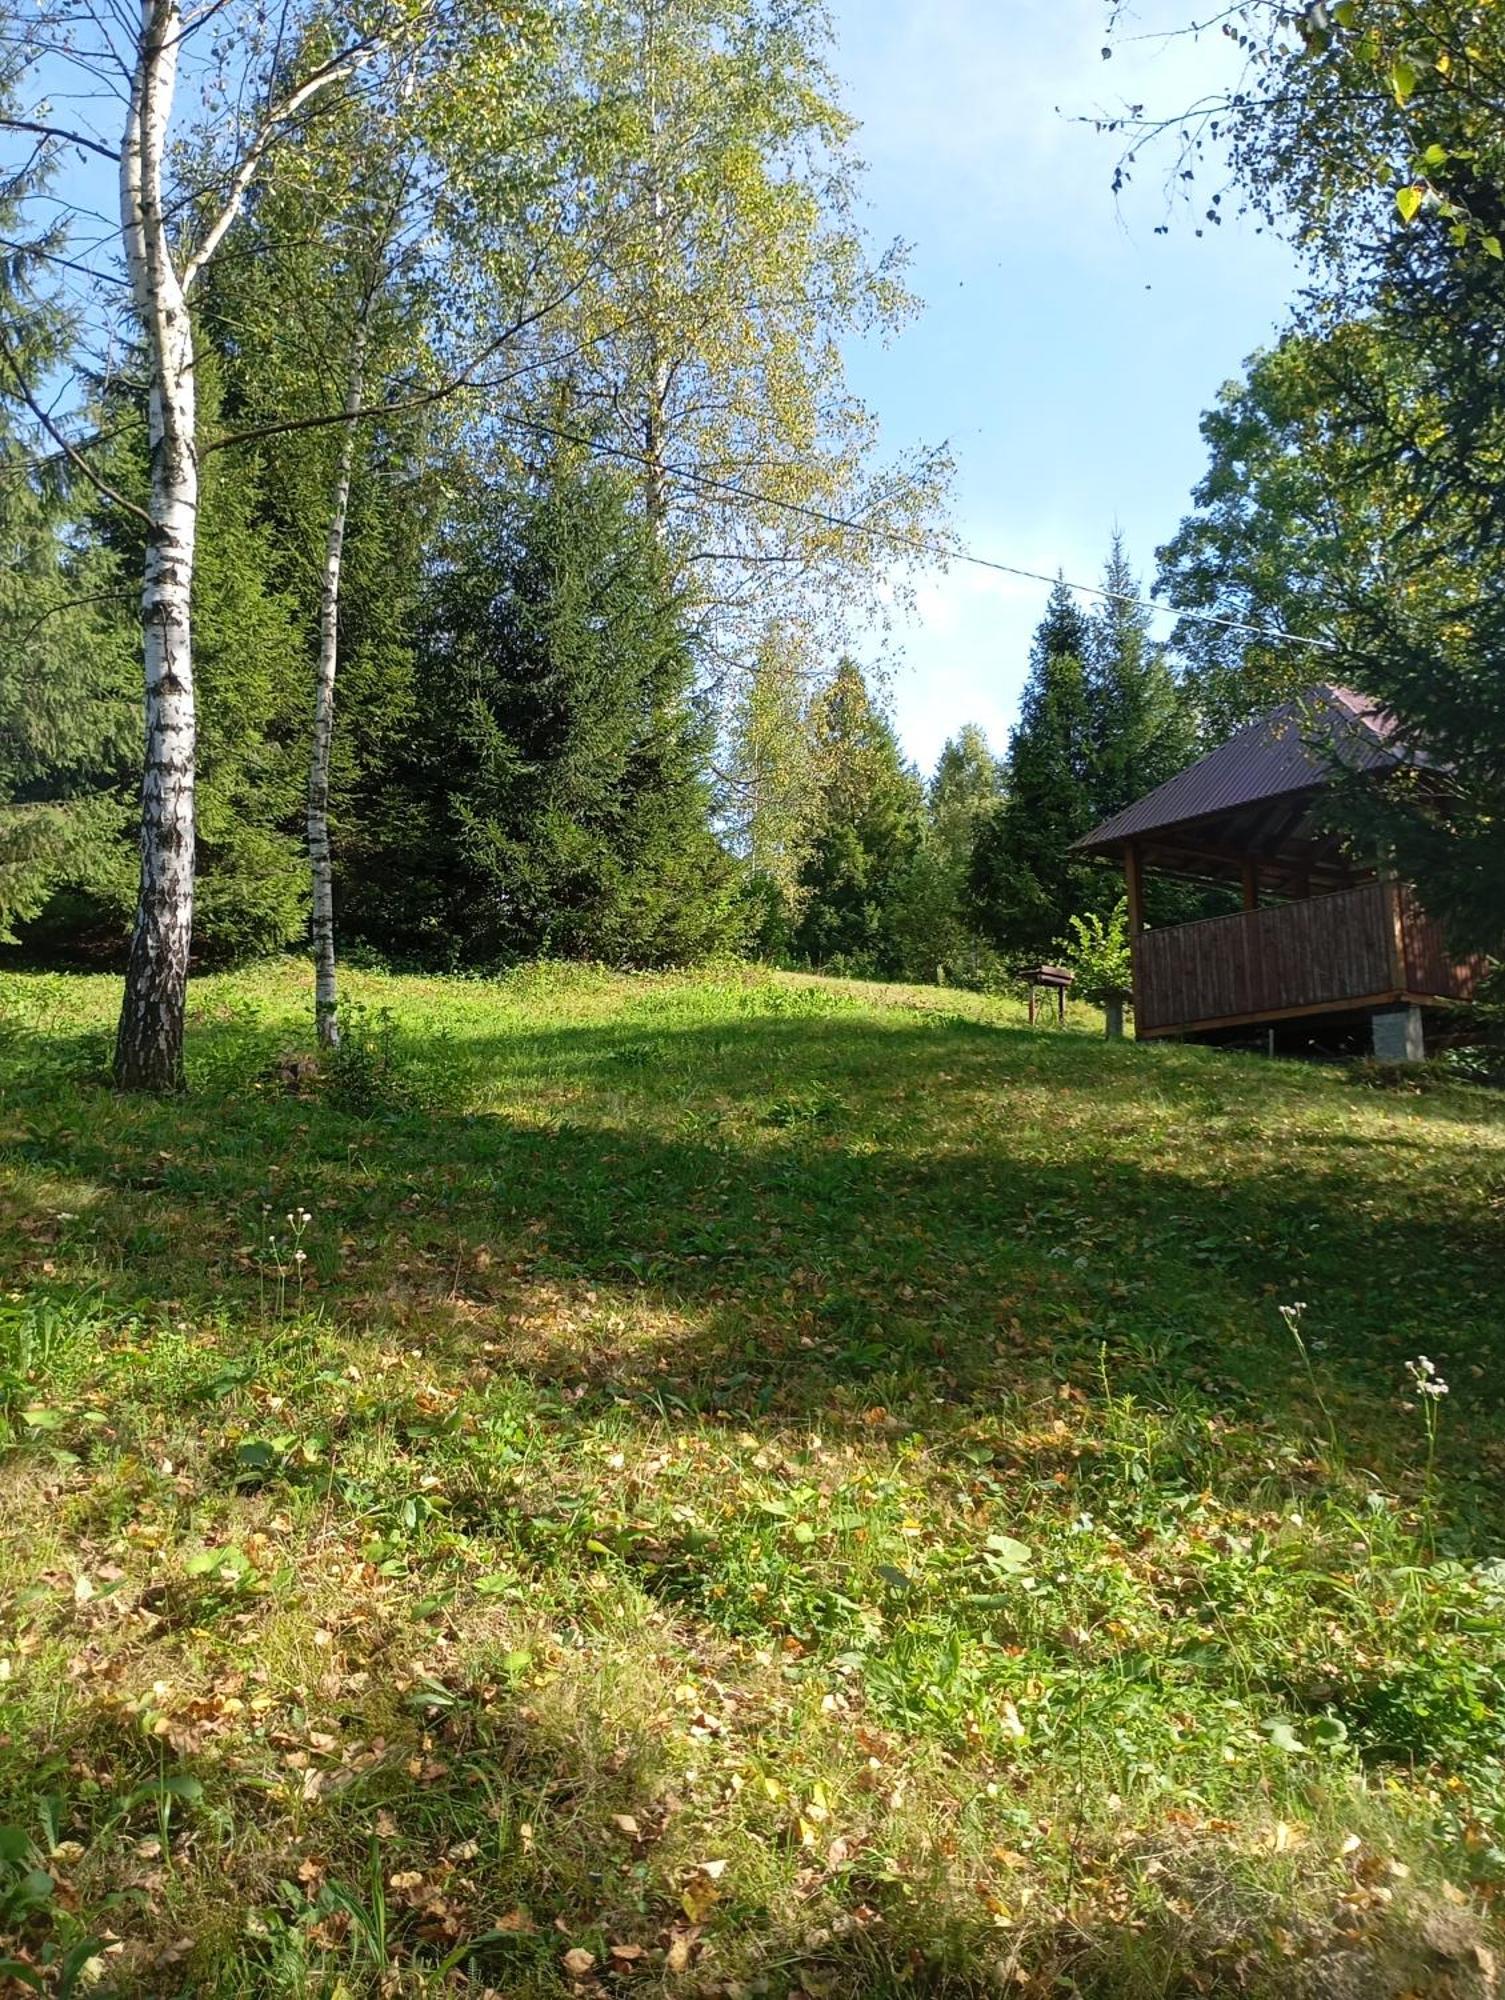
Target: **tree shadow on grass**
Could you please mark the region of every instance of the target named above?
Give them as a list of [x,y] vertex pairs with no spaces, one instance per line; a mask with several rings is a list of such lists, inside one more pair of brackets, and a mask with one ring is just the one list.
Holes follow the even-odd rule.
[[[1230,1993],[1252,2000],[1488,2000],[1495,1989],[1487,1933],[1472,1915],[1409,1886],[1367,1905],[1350,1891],[1364,1879],[1319,1860],[1262,1866],[1208,1830],[1090,1831],[1058,1844],[1051,1868],[998,1882],[993,1923],[973,1881],[959,1882],[947,1828],[910,1850],[878,1813],[843,1820],[850,1838],[767,1871],[744,1850],[706,1863],[667,1734],[594,1708],[541,1708],[484,1658],[409,1674],[383,1712],[384,1734],[333,1745],[339,1705],[315,1698],[270,1716],[266,1736],[199,1749],[178,1739],[152,1748],[127,1716],[106,1706],[74,1714],[19,1783],[45,1787],[71,1925],[45,1909],[8,1942],[39,1952],[51,1928],[68,1939],[102,1906],[116,1947],[104,1991],[142,2000],[293,2000],[293,1996],[488,1993],[518,2000],[645,1994],[819,1996],[819,2000],[978,2000],[994,1993],[1127,2000]],[[291,1744],[311,1740],[325,1748],[284,1761]],[[0,1776],[17,1750],[0,1747]]]
[[[478,1336],[526,1320],[519,1360],[540,1378],[753,1420],[803,1426],[867,1403],[964,1411],[1048,1373],[1143,1396],[1185,1395],[1310,1423],[1310,1386],[1276,1306],[1302,1298],[1318,1376],[1373,1436],[1405,1387],[1404,1361],[1423,1350],[1459,1379],[1456,1399],[1492,1425],[1505,1381],[1505,1269],[1476,1150],[1429,1122],[1428,1176],[1414,1171],[1406,1127],[1359,1135],[1330,1118],[1298,1123],[1304,1105],[1331,1105],[1329,1081],[1225,1068],[1193,1051],[1147,1065],[1061,1036],[842,1015],[696,1025],[646,1019],[476,1039],[408,1077],[428,1107],[365,1120],[289,1095],[273,1067],[276,1033],[201,1027],[197,1057],[222,1087],[166,1106],[116,1098],[87,1080],[94,1039],[47,1038],[14,1053],[3,1134],[13,1280],[64,1296],[85,1286],[105,1309],[265,1312],[269,1285],[284,1310],[298,1283],[288,1213],[308,1208],[305,1306],[372,1327],[457,1322]],[[1248,1121],[1270,1117],[1270,1089],[1285,1092],[1278,1149],[1249,1145]],[[1449,1473],[1493,1485],[1499,1464],[1455,1450]],[[1402,1415],[1388,1429],[1399,1460],[1415,1462],[1418,1429]],[[623,1312],[656,1322],[626,1339]]]
[[[1326,1084],[1228,1068],[1184,1051],[1150,1061],[1045,1036],[839,1016],[695,1026],[650,1019],[477,1039],[409,1067],[422,1107],[365,1121],[290,1095],[267,1069],[281,1037],[231,1026],[201,1029],[199,1053],[217,1088],[169,1107],[117,1099],[86,1079],[97,1041],[56,1038],[15,1051],[0,1120],[8,1278],[34,1298],[89,1301],[102,1316],[214,1322],[217,1335],[179,1385],[190,1428],[216,1377],[280,1340],[335,1344],[342,1329],[421,1345],[459,1379],[481,1351],[539,1392],[550,1421],[613,1414],[656,1432],[704,1414],[786,1448],[811,1431],[924,1442],[938,1474],[1014,1473],[999,1452],[1037,1454],[1014,1490],[1020,1508],[1070,1466],[1071,1440],[1002,1441],[1001,1403],[1057,1389],[1187,1407],[1208,1440],[1179,1482],[1195,1495],[1221,1449],[1214,1424],[1229,1412],[1291,1450],[1281,1480],[1324,1476],[1307,1449],[1320,1417],[1276,1306],[1305,1297],[1317,1379],[1339,1422],[1363,1422],[1364,1448],[1387,1481],[1404,1481],[1421,1454],[1415,1415],[1386,1414],[1418,1347],[1435,1355],[1484,1421],[1452,1442],[1442,1475],[1461,1520],[1494,1503],[1499,1461],[1489,1457],[1505,1292],[1476,1151],[1429,1119],[1428,1179],[1417,1176],[1407,1120],[1361,1135],[1331,1120],[1299,1122]],[[615,1741],[607,1706],[564,1729],[524,1713],[532,1701],[462,1685],[386,1726],[402,1753],[312,1805],[307,1843],[356,1895],[382,1810],[409,1827],[424,1881],[455,1847],[513,1829],[476,1907],[525,1898],[536,1926],[478,1958],[478,1976],[507,1994],[558,1991],[566,1925],[588,1910],[599,1957],[613,1934],[665,1952],[692,1853],[662,1870],[603,1830],[621,1815],[652,1829],[666,1783],[662,1751]],[[774,1993],[971,1995],[995,1970],[947,1894],[869,1880],[860,1859],[845,1861],[834,1914],[801,1926],[750,1889],[726,1894],[705,1935],[747,1939]],[[1093,1995],[1209,1990],[1243,1975],[1168,1904],[1153,1919],[1038,1933],[1022,1969]],[[612,1560],[631,1573],[641,1605],[708,1638],[720,1609],[682,1593],[663,1552],[586,1554],[577,1540],[539,1546],[537,1568]],[[514,1537],[525,1576],[530,1528],[492,1478],[483,1492],[456,1483],[454,1526]],[[432,1964],[453,1941],[415,1889],[393,1918],[407,1965]],[[376,1401],[350,1419],[428,1450],[408,1414]],[[293,1863],[281,1852],[257,1857],[244,1900],[280,1894]],[[198,1503],[213,1508],[243,1490],[234,1455],[211,1462]],[[306,1208],[312,1285],[299,1306],[287,1214]],[[1258,1907],[1233,1926],[1238,1952],[1258,1949]],[[271,1991],[242,1940],[243,1992]],[[292,1875],[290,1912],[303,1922],[309,1884]],[[1308,1706],[1293,1670],[1271,1697]],[[115,1741],[63,1748],[107,1764]],[[237,1794],[221,1824],[256,1815]]]

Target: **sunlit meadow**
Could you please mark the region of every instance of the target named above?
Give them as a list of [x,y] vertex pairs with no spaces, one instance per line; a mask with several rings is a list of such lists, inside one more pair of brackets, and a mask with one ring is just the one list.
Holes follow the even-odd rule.
[[34,974],[0,978],[0,1432],[4,1489],[0,1671],[0,1959],[17,1990],[133,1996],[600,1995],[1488,1995],[1503,1853],[1505,1102],[1486,1093],[1189,1049],[1105,1044],[1096,1015],[1031,1033],[1014,1003],[736,972],[660,979],[539,971],[492,983],[355,976],[345,1052],[329,1071],[311,1061],[304,976],[292,965],[197,985],[186,1101],[119,1100],[103,1084],[112,983]]

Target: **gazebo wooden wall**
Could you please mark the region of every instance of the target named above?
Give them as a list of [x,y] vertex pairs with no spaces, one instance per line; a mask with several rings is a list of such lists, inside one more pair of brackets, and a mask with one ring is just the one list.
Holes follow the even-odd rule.
[[1457,962],[1448,951],[1439,926],[1426,916],[1409,890],[1389,879],[1378,879],[1347,890],[1192,923],[1139,932],[1134,943],[1134,982],[1137,1034],[1149,1036],[1271,1021],[1315,1012],[1468,998],[1483,968],[1479,962]]

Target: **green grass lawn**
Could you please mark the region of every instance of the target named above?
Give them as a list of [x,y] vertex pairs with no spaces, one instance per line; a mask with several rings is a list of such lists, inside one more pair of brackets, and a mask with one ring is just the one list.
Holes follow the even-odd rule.
[[[983,1995],[1480,1996],[1495,1991],[1496,1899],[1505,1876],[1505,1253],[1505,1101],[1465,1090],[1381,1091],[1344,1072],[1173,1047],[1108,1046],[1093,1032],[1028,1031],[1011,1004],[739,972],[665,979],[531,971],[497,983],[349,976],[365,1022],[332,1083],[309,1074],[306,977],[291,964],[196,985],[185,1102],[118,1100],[103,1085],[115,984],[50,975],[0,976],[0,1957],[17,1989],[138,1996]],[[1451,1393],[1420,1397],[1406,1364],[1426,1355]]]

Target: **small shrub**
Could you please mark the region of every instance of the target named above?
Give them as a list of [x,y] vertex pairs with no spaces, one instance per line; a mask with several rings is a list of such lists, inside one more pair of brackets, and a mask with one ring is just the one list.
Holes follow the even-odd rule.
[[607,1052],[607,1060],[623,1068],[643,1070],[651,1069],[662,1061],[665,1050],[655,1042],[634,1041],[620,1044]]
[[1370,1057],[1356,1058],[1348,1067],[1349,1080],[1364,1088],[1396,1092],[1405,1095],[1420,1096],[1452,1087],[1461,1082],[1478,1080],[1466,1076],[1446,1059],[1430,1059],[1424,1062],[1382,1062]]
[[1078,989],[1085,998],[1099,1002],[1116,993],[1126,992],[1132,984],[1132,962],[1126,902],[1121,899],[1106,918],[1095,912],[1069,918],[1068,935],[1057,943],[1056,952],[1075,975]]
[[14,1299],[0,1305],[0,1444],[24,1442],[57,1446],[57,1433],[68,1425],[74,1411],[56,1401],[56,1378],[69,1350],[92,1324],[85,1311],[48,1298]]
[[828,1128],[839,1121],[845,1108],[839,1096],[829,1090],[818,1089],[788,1096],[773,1103],[767,1114],[767,1123],[775,1127],[788,1130]]
[[343,1002],[339,1012],[339,1041],[323,1055],[323,1084],[326,1101],[337,1109],[360,1118],[411,1108],[414,1092],[392,1009],[385,1007],[373,1011],[359,1002]]
[[1435,1069],[1448,1080],[1505,1090],[1505,1046],[1497,1041],[1461,1045],[1443,1050],[1435,1059]]

